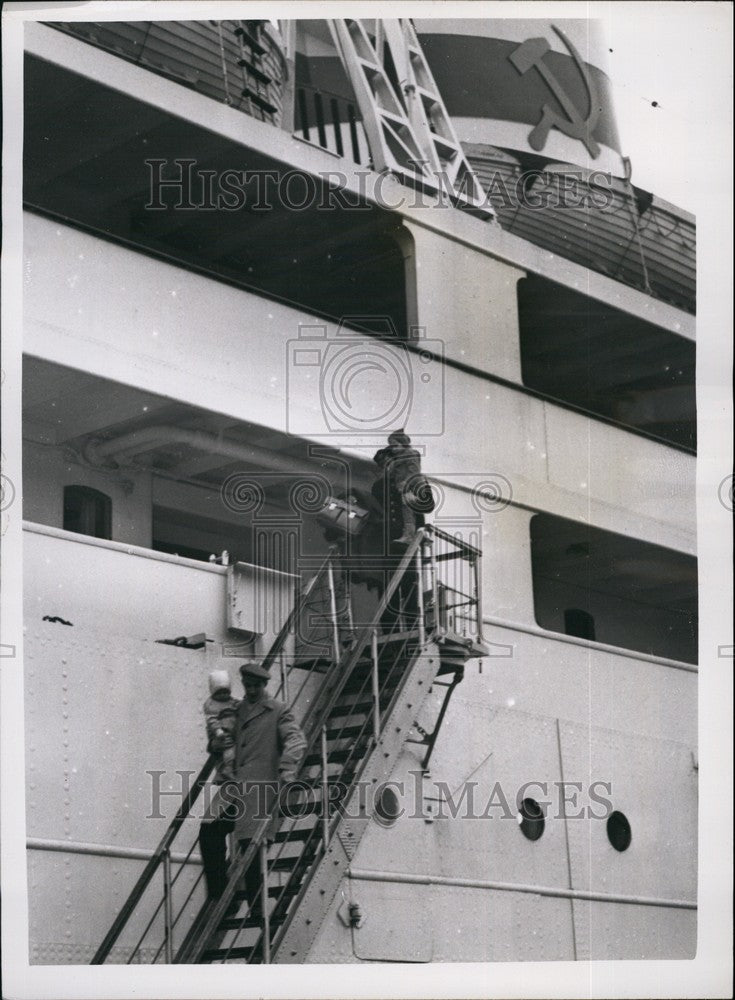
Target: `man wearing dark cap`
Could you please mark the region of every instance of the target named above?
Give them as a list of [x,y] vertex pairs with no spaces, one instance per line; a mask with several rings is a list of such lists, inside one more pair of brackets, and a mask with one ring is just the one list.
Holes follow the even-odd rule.
[[[406,441],[410,446],[410,438],[401,430],[392,434],[389,438],[390,445],[378,450],[372,458],[378,469],[378,475],[372,486],[372,497],[382,508],[383,535],[381,553],[385,570],[379,594],[383,593],[392,574],[396,571],[407,548],[403,511],[404,503],[404,494],[401,487],[402,477],[397,472],[394,441],[404,447]],[[418,617],[418,578],[413,564],[407,570],[383,615],[381,624],[384,632],[393,631],[402,617],[405,628],[414,628]],[[428,481],[420,503],[416,506],[413,521],[414,530],[425,525],[424,511],[429,512],[434,508]]]
[[[248,662],[239,667],[245,695],[237,711],[234,741],[228,732],[211,740],[210,751],[220,751],[234,745],[235,754],[234,767],[236,794],[232,788],[227,794],[231,802],[237,796],[235,807],[220,813],[218,818],[201,824],[199,840],[209,895],[214,898],[221,896],[227,882],[226,835],[233,831],[242,849],[246,849],[265,817],[273,812],[278,795],[279,782],[293,781],[306,748],[306,740],[290,709],[285,704],[267,696],[266,687],[271,675],[258,662]],[[249,904],[254,904],[260,888],[259,862],[257,856],[245,874],[245,886]],[[254,909],[262,910],[259,899]]]

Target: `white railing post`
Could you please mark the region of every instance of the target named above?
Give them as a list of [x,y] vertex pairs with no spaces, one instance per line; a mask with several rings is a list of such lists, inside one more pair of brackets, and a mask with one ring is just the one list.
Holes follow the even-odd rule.
[[432,538],[430,545],[430,563],[434,604],[435,628],[437,634],[441,634],[444,630],[444,623],[442,619],[442,611],[440,607],[438,578],[436,556],[436,538]]
[[259,848],[260,854],[261,884],[261,905],[263,924],[263,960],[264,964],[270,964],[271,955],[270,948],[270,916],[268,906],[269,899],[268,892],[268,864],[267,857],[268,845],[266,836],[261,843]]
[[328,563],[328,584],[329,588],[332,629],[333,634],[332,638],[334,650],[334,658],[335,664],[339,662],[341,654],[339,635],[339,629],[337,617],[337,608],[335,587],[334,572],[331,557]]
[[423,647],[426,641],[424,596],[423,589],[423,540],[421,540],[417,549],[415,557],[416,561],[416,578],[417,594],[419,643]]
[[377,629],[373,629],[371,639],[371,652],[372,664],[371,668],[372,682],[373,714],[373,735],[376,745],[379,742],[381,721],[380,718],[379,685],[379,664],[378,641]]
[[164,888],[164,951],[166,964],[173,964],[173,924],[172,901],[171,862],[170,848],[165,848],[162,855],[162,868]]
[[483,614],[482,601],[482,584],[480,556],[475,554],[473,562],[475,585],[475,593],[476,603],[475,610],[476,636],[478,641],[482,643],[482,618]]
[[322,781],[322,828],[325,853],[329,843],[329,792],[328,769],[328,753],[327,730],[326,724],[322,726],[321,735]]

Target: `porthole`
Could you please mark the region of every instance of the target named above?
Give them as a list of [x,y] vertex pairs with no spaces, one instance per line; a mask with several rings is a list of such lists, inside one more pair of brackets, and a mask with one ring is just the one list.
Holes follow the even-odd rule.
[[621,811],[613,811],[610,815],[607,821],[607,832],[608,840],[615,850],[622,852],[629,848],[632,838],[632,834],[630,824],[626,816]]
[[375,801],[374,812],[375,819],[383,826],[388,826],[393,825],[400,814],[400,805],[398,797],[394,789],[388,785],[381,787],[378,791]]
[[539,803],[534,798],[526,798],[521,801],[519,809],[518,818],[519,827],[526,838],[532,841],[536,841],[542,836],[545,826],[545,820],[543,811]]

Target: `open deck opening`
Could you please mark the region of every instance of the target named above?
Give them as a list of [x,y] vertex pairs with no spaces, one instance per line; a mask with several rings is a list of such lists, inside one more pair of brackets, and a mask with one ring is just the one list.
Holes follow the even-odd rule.
[[518,296],[522,378],[526,386],[690,450],[696,446],[695,343],[615,308],[537,276],[529,276],[518,281]]
[[545,513],[534,516],[530,523],[534,599],[536,622],[543,628],[645,653],[691,663],[697,663],[698,615],[697,606],[697,561],[694,556]]

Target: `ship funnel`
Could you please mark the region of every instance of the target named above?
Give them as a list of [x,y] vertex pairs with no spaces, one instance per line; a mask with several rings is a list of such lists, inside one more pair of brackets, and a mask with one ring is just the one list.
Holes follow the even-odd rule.
[[548,162],[563,163],[624,177],[625,171],[613,108],[611,85],[606,70],[606,50],[600,23],[584,19],[416,19],[417,35],[462,144],[491,146],[515,154],[541,156]]

